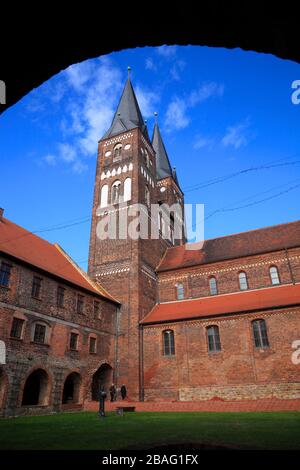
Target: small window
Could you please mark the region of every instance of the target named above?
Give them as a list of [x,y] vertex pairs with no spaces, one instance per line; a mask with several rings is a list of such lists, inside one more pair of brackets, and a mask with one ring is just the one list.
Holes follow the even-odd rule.
[[115,146],[113,156],[113,160],[117,160],[121,159],[122,145],[122,143],[121,145],[120,143]]
[[182,283],[178,283],[176,286],[177,294],[177,299],[180,300],[184,299],[184,287]]
[[217,352],[221,351],[221,346],[220,341],[219,330],[218,326],[210,326],[208,327],[207,328],[207,333],[208,351],[211,352]]
[[84,308],[84,296],[79,294],[77,296],[77,313],[82,314],[83,314]]
[[70,338],[70,349],[73,350],[78,350],[78,336],[80,336],[76,333],[71,333]]
[[92,353],[96,353],[96,338],[92,337],[90,337],[89,344],[89,352]]
[[252,323],[254,342],[256,348],[268,348],[269,344],[267,332],[266,323],[264,320],[260,319],[258,320],[254,320]]
[[13,321],[10,336],[13,338],[17,339],[21,339],[22,338],[22,334],[24,322],[24,320],[17,318],[13,318]]
[[280,281],[278,269],[276,266],[272,266],[269,268],[269,272],[271,280],[272,285],[276,285],[280,284]]
[[209,278],[209,282],[210,294],[213,295],[217,295],[218,293],[217,286],[217,282],[215,277],[213,276]]
[[175,350],[174,333],[172,330],[168,330],[163,332],[163,352],[165,356],[175,355]]
[[106,184],[102,186],[101,191],[100,203],[100,207],[103,208],[107,207],[108,203],[108,185]]
[[57,305],[58,307],[63,308],[64,306],[64,300],[65,292],[65,288],[58,286],[57,291]]
[[123,197],[124,202],[130,201],[131,199],[131,178],[126,178],[124,182],[124,199]]
[[46,326],[41,324],[38,324],[38,322],[35,326],[33,342],[44,344],[46,339]]
[[239,275],[239,282],[240,290],[247,290],[248,288],[248,284],[247,277],[245,272],[240,272]]
[[40,299],[41,295],[42,281],[42,279],[36,276],[33,277],[32,292],[32,297],[38,299]]
[[100,302],[98,301],[94,301],[94,317],[98,319],[99,319],[101,315]]
[[120,198],[121,182],[119,181],[115,181],[112,186],[111,191],[111,203],[113,204],[117,204],[120,202]]
[[3,262],[1,263],[0,276],[0,285],[4,287],[8,287],[10,278],[11,270],[11,265],[7,263]]

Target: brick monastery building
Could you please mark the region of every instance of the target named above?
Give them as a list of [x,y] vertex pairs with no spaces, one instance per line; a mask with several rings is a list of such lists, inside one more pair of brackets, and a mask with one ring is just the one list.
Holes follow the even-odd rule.
[[97,226],[102,218],[112,214],[118,219],[136,203],[149,204],[178,203],[183,207],[184,199],[175,171],[171,166],[157,123],[151,141],[129,78],[128,78],[111,126],[99,142],[92,214],[88,274],[84,273],[57,244],[53,245],[5,218],[1,209],[0,216],[0,415],[11,415],[55,411],[85,407],[91,409],[97,399],[100,385],[107,387],[113,382],[119,387],[124,383],[128,391],[128,400],[139,402],[166,402],[165,409],[171,409],[173,403],[224,403],[247,403],[275,401],[275,408],[282,409],[284,403],[292,403],[300,410],[300,364],[292,362],[293,342],[300,339],[300,221],[260,229],[204,241],[201,249],[187,250],[183,240],[174,239],[174,217],[168,227],[159,216],[159,239],[98,239]]

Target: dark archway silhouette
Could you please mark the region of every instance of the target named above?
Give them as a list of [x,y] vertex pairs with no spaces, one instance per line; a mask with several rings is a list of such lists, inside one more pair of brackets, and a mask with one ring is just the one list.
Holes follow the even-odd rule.
[[23,392],[22,402],[22,406],[46,405],[48,401],[49,384],[49,380],[48,375],[43,369],[37,369],[30,374],[26,380]]
[[88,5],[81,4],[79,9],[67,10],[68,15],[65,19],[61,9],[58,14],[56,8],[49,4],[47,11],[47,19],[34,7],[33,13],[28,4],[18,6],[18,13],[5,11],[9,6],[3,5],[1,15],[9,24],[9,28],[0,28],[0,42],[3,46],[1,50],[0,79],[6,82],[7,105],[0,105],[0,113],[16,102],[34,88],[70,65],[87,59],[134,47],[157,46],[164,44],[193,45],[233,48],[269,53],[284,58],[300,62],[300,49],[298,37],[299,19],[294,7],[289,4],[272,4],[272,9],[269,4],[235,3],[225,1],[217,4],[201,3],[201,14],[196,14],[194,3],[185,4],[178,8],[167,8],[165,12],[161,6],[152,5],[145,14],[145,21],[137,21],[127,4],[118,4],[118,17],[123,21],[118,21],[116,30],[112,17],[111,5],[102,2],[98,13]]
[[94,374],[92,380],[91,394],[92,400],[94,400],[98,401],[99,399],[99,395],[100,387],[104,387],[104,388],[107,393],[112,381],[113,370],[112,367],[108,364],[102,364],[99,368]]
[[64,383],[62,402],[64,404],[75,403],[79,403],[80,393],[81,378],[79,374],[80,373],[74,372],[70,374],[69,374],[66,379]]

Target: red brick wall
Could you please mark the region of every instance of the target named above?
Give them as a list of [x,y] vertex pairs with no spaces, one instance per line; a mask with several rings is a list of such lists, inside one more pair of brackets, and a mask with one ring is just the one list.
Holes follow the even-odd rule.
[[[92,375],[104,363],[109,363],[114,369],[115,357],[115,337],[116,305],[97,296],[77,288],[45,274],[31,269],[27,266],[10,261],[12,267],[9,288],[0,287],[0,339],[5,342],[7,351],[7,364],[0,366],[2,377],[8,377],[8,382],[5,386],[6,400],[2,400],[2,406],[7,414],[23,412],[20,407],[23,387],[29,372],[36,368],[43,368],[47,373],[52,385],[47,400],[50,409],[59,409],[61,405],[61,396],[65,377],[75,369],[80,375],[81,379],[80,402],[90,396]],[[47,339],[45,344],[38,344],[33,342],[33,330],[36,322],[41,322],[47,326]],[[12,323],[14,315],[24,320],[22,339],[15,339],[10,337]],[[32,281],[34,274],[43,279],[42,283],[41,300],[31,298]],[[58,285],[65,288],[64,308],[57,307],[57,289]],[[78,292],[84,296],[84,313],[79,315],[76,311],[76,300]],[[70,335],[72,331],[78,333],[78,351],[70,350]],[[89,339],[91,335],[97,339],[96,353],[89,353]],[[94,311],[94,300],[100,302],[100,313],[99,318],[95,318]],[[0,263],[5,258],[1,257]]]
[[239,286],[238,275],[240,271],[245,271],[247,275],[249,289],[254,289],[271,286],[271,282],[269,272],[269,267],[273,265],[277,266],[279,273],[281,283],[291,283],[292,279],[290,270],[291,268],[295,283],[300,281],[300,268],[299,270],[300,249],[293,249],[288,251],[290,263],[290,268],[288,263],[285,251],[283,251],[242,258],[204,265],[192,268],[170,271],[166,273],[159,273],[159,298],[161,302],[176,300],[176,292],[175,285],[179,282],[183,283],[185,291],[185,298],[196,298],[210,295],[209,286],[209,280],[210,276],[215,276],[217,280],[218,293],[222,294],[239,291]]
[[[300,338],[300,308],[294,308],[243,315],[237,315],[220,318],[144,327],[144,375],[146,400],[199,400],[216,399],[232,400],[266,398],[300,398],[300,366],[292,364],[292,342]],[[254,346],[251,321],[257,318],[263,318],[266,322],[270,347],[266,349],[256,349]],[[207,348],[206,329],[210,325],[219,325],[221,352],[209,353]],[[175,334],[175,355],[167,357],[163,355],[162,332],[166,329],[172,329]]]

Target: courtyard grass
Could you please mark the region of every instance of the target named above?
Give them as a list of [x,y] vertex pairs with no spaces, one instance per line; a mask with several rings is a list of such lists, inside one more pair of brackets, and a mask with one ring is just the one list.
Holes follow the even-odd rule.
[[113,413],[107,413],[106,419],[100,419],[96,413],[84,412],[80,413],[69,413],[35,417],[24,417],[5,419],[0,419],[0,449],[67,450],[89,450],[144,449],[171,444],[201,444],[223,446],[240,449],[300,450],[300,413],[295,412],[261,413],[149,413],[129,413],[121,417]]

